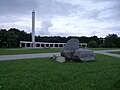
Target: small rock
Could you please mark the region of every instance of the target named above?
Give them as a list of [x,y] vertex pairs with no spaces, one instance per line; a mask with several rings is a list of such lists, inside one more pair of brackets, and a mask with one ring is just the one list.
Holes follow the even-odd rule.
[[66,57],[58,56],[56,59],[57,62],[64,63],[66,61],[65,58]]
[[57,57],[58,56],[54,55],[50,58],[53,59],[55,60]]

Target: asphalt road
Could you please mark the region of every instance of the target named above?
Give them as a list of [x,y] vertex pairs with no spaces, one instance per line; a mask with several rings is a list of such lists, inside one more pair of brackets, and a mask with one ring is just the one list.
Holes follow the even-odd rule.
[[0,61],[7,60],[11,60],[22,59],[35,58],[41,58],[48,57],[52,57],[53,55],[60,56],[60,53],[42,53],[40,54],[27,54],[13,55],[0,55]]
[[109,52],[113,52],[120,51],[120,50],[97,50],[99,51],[94,51],[95,53],[102,54],[110,56],[116,57],[120,58],[120,54],[114,54]]

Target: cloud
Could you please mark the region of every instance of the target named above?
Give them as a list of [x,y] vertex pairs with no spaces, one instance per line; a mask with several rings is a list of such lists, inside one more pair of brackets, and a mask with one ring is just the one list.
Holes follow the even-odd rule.
[[53,26],[52,22],[50,21],[52,20],[42,20],[40,24],[40,28],[37,29],[39,29],[37,33],[39,33],[39,35],[50,35],[49,28]]
[[116,33],[120,35],[119,30],[117,29],[114,30],[114,28],[120,28],[118,27],[120,24],[120,0],[0,0],[0,13],[1,11],[0,20],[0,26],[6,28],[4,27],[10,28],[14,26],[15,27],[23,30],[24,28],[26,32],[31,32],[31,13],[33,9],[35,10],[36,14],[36,35],[56,35],[67,36],[72,35],[83,36],[87,36],[92,35],[94,30],[96,31],[96,35],[100,36],[104,36],[106,34],[110,32]]
[[0,1],[0,10],[1,14],[5,15],[6,14],[8,15],[9,14],[13,15],[18,14],[16,15],[23,14],[29,14],[29,12],[33,11],[31,10],[35,10],[42,16],[52,15],[54,14],[63,15],[67,14],[66,15],[72,10],[76,8],[77,7],[70,4],[61,2],[60,2],[56,0],[4,0]]
[[10,14],[13,15],[17,14],[21,14],[25,13],[23,14],[27,13],[33,9],[36,9],[38,6],[38,0],[32,1],[34,0],[3,0],[1,1],[0,2],[0,10],[1,14],[5,14],[3,15],[8,14],[6,15]]

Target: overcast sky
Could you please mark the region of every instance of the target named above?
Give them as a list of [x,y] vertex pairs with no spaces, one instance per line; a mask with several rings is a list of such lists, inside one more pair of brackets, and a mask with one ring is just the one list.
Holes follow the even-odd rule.
[[13,28],[17,28],[21,30],[25,30],[27,32],[31,32],[31,16],[32,10],[35,10],[36,16],[36,32],[35,30],[36,35],[44,35],[53,36],[57,35],[62,36],[91,36],[96,35],[100,37],[104,37],[109,34],[118,34],[116,35],[120,36],[120,0],[0,0],[0,28],[7,28],[5,29]]

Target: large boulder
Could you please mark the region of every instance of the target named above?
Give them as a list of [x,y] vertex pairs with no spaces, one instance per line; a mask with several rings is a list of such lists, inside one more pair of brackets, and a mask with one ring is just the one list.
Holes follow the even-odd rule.
[[91,50],[86,49],[82,49],[78,48],[80,49],[76,49],[73,55],[73,56],[72,60],[79,61],[79,60],[82,61],[90,61],[95,59],[95,53]]
[[61,56],[65,57],[66,60],[82,61],[90,61],[95,59],[95,55],[93,51],[91,50],[79,48],[79,40],[74,38],[75,39],[70,39],[66,44],[64,48],[63,48],[61,52]]
[[74,50],[79,48],[79,40],[75,38],[74,38],[72,39],[71,39],[68,41],[63,49],[64,50]]
[[74,51],[72,50],[62,50],[61,55],[61,56],[65,57],[66,60],[72,60],[73,54]]
[[66,60],[71,60],[73,56],[73,52],[77,49],[79,49],[79,40],[74,38],[75,39],[70,39],[66,44],[64,48],[63,48],[61,52],[61,56],[65,57]]

